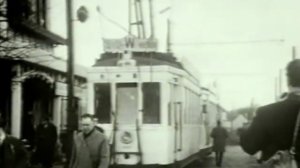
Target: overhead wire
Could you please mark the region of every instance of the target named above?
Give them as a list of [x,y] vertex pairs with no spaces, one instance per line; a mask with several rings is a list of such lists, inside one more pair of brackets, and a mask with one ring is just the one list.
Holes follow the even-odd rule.
[[283,39],[269,39],[265,40],[253,40],[237,41],[222,41],[200,42],[175,42],[171,43],[172,45],[181,46],[187,46],[204,45],[224,45],[241,44],[247,44],[264,43],[283,43],[286,41]]
[[116,21],[110,18],[103,13],[100,8],[97,8],[98,13],[105,19],[112,24],[125,32],[129,34],[131,34],[131,32],[126,28]]

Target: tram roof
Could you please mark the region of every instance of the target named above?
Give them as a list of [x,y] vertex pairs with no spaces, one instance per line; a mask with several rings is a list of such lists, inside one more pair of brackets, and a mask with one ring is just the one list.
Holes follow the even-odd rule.
[[[184,69],[182,64],[176,60],[176,59],[172,53],[168,53],[150,52],[134,52],[132,53],[132,57],[135,61],[136,59],[137,66],[158,65],[168,65],[177,68]],[[96,63],[92,66],[96,67],[105,66],[115,66],[117,65],[117,61],[121,58],[121,54],[119,53],[102,53],[100,59],[96,60]]]

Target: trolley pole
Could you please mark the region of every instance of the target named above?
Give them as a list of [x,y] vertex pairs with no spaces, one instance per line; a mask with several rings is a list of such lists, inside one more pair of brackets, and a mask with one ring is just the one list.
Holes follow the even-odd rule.
[[76,113],[74,107],[74,84],[73,86],[74,80],[74,50],[73,29],[73,22],[72,18],[73,4],[73,0],[66,0],[67,12],[67,48],[68,53],[67,68],[67,81],[68,87],[67,102],[67,127],[65,140],[66,144],[65,143],[66,147],[67,163],[69,164],[70,157],[71,153],[73,137],[73,132],[76,128],[76,124],[77,120]]

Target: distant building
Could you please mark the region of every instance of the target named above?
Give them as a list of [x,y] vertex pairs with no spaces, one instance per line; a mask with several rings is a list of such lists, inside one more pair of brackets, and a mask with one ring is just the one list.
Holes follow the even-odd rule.
[[240,114],[238,115],[232,120],[231,124],[231,128],[235,130],[236,129],[240,128],[244,126],[244,123],[245,125],[248,121],[244,115]]

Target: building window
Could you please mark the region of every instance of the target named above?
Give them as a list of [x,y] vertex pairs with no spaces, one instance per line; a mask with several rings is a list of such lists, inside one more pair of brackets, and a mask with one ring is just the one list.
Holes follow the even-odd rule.
[[47,0],[9,0],[7,4],[8,6],[8,18],[11,23],[16,24],[23,21],[26,21],[39,26],[46,28],[46,22],[47,4]]

